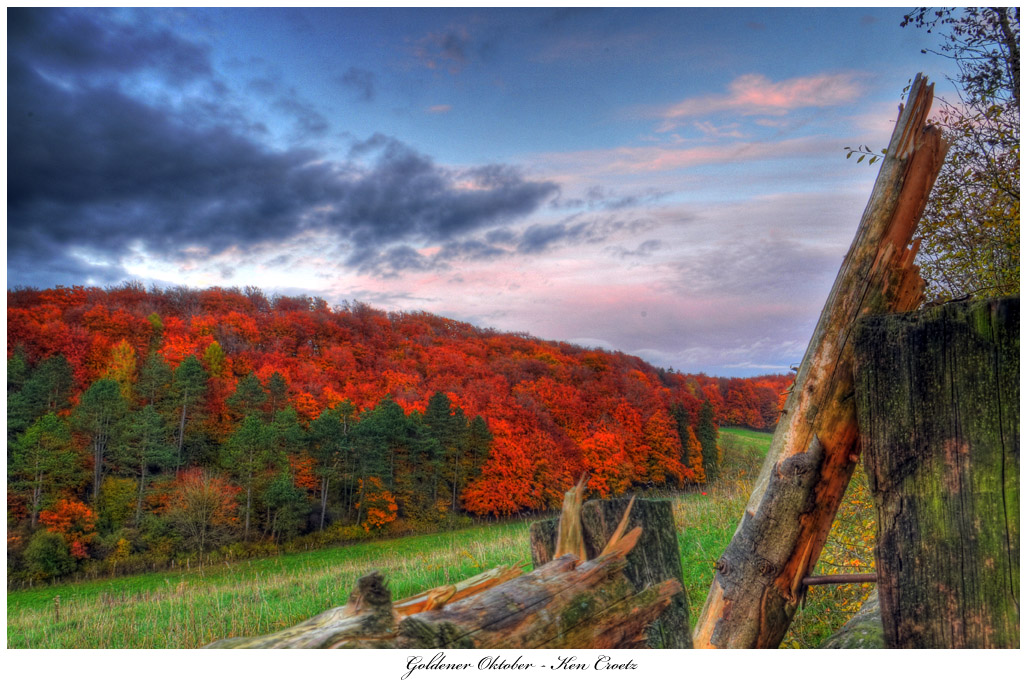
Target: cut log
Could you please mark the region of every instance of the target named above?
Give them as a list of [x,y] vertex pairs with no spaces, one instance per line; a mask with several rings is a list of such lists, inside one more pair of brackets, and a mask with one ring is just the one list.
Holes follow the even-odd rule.
[[907,249],[944,158],[946,146],[938,129],[924,124],[933,100],[933,88],[918,74],[899,117],[868,204],[851,247],[841,267],[800,366],[763,467],[736,533],[721,559],[692,639],[697,647],[724,648],[777,647],[786,632],[803,593],[802,579],[809,575],[820,554],[859,455],[859,441],[853,395],[851,331],[855,320],[865,314],[912,310],[923,300],[923,283],[913,262],[918,243]]
[[1019,648],[1019,299],[949,303],[914,314],[871,317],[862,320],[855,334],[858,410],[864,459],[877,514],[878,536],[875,552],[886,646],[905,648]]
[[[671,504],[669,500],[625,499],[591,500],[582,505],[580,538],[584,545],[586,558],[591,559],[601,554],[612,536],[616,538],[618,527],[641,527],[643,531],[637,549],[627,556],[626,576],[637,592],[670,580],[676,581],[682,588],[672,599],[670,605],[648,629],[646,643],[649,648],[692,648],[688,614],[688,604],[682,581],[683,574]],[[534,523],[530,529],[530,543],[534,565],[539,568],[551,559],[557,539],[558,523],[553,519]]]

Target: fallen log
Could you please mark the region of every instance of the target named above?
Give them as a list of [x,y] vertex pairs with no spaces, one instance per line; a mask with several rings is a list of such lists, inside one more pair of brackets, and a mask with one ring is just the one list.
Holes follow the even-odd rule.
[[1019,648],[1019,302],[1017,298],[953,303],[905,315],[874,316],[862,320],[855,334],[858,408],[865,465],[876,509],[878,533],[875,552],[885,644],[891,648]]
[[346,605],[325,612],[285,630],[255,637],[226,639],[211,643],[207,648],[636,648],[653,644],[647,636],[655,622],[683,592],[680,565],[676,577],[642,583],[626,575],[630,555],[638,563],[655,563],[648,554],[679,556],[674,529],[653,535],[675,543],[667,548],[645,536],[641,525],[630,529],[632,502],[622,502],[623,514],[613,533],[605,537],[602,551],[587,560],[582,546],[582,509],[583,481],[567,495],[560,520],[564,538],[555,544],[560,555],[524,575],[518,566],[500,567],[452,586],[438,587],[406,599],[393,602],[384,577],[378,571],[360,578]]
[[913,262],[919,242],[907,249],[947,150],[939,129],[924,124],[933,101],[933,88],[918,73],[897,122],[870,199],[799,368],[756,485],[732,541],[716,565],[716,575],[692,637],[696,648],[776,648],[785,634],[805,589],[803,582],[817,561],[859,456],[859,437],[853,397],[852,346],[851,333],[855,320],[864,314],[913,310],[923,299],[923,283]]

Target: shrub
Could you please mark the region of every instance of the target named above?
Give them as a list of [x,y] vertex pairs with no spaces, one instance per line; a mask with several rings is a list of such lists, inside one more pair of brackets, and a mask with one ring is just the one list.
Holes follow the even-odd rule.
[[74,571],[76,567],[76,562],[63,535],[46,530],[42,530],[36,533],[30,540],[24,554],[25,564],[31,578],[43,580],[60,577]]

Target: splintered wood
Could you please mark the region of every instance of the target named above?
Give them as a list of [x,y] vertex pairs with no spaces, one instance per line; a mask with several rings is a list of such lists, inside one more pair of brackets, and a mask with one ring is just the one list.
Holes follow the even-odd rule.
[[918,73],[897,122],[871,196],[853,242],[842,265],[801,364],[756,485],[732,541],[716,566],[716,575],[693,635],[694,646],[710,648],[777,648],[785,634],[805,589],[802,583],[818,559],[859,456],[859,438],[854,401],[852,331],[855,320],[869,313],[901,312],[914,309],[922,302],[924,284],[913,261],[919,242],[908,248],[948,148],[939,129],[925,123],[933,101],[933,87]]
[[[631,501],[599,555],[587,560],[582,527],[584,480],[567,494],[560,521],[561,534],[560,555],[525,575],[519,566],[499,567],[454,585],[438,587],[393,603],[384,577],[376,572],[360,578],[347,604],[330,610],[283,631],[257,637],[220,640],[207,648],[633,648],[647,645],[647,630],[683,591],[680,566],[676,578],[640,584],[626,576],[627,555],[635,549],[643,530],[640,525],[628,530]],[[660,548],[660,553],[677,553],[677,541],[672,548]]]

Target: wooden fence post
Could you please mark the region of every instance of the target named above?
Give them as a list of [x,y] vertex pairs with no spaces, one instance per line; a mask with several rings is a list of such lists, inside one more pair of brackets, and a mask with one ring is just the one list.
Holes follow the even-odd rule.
[[972,648],[1019,647],[1019,299],[951,303],[914,314],[881,316],[862,319],[855,336],[856,394],[863,452],[878,519],[878,538],[875,552],[886,647],[908,648]]
[[853,396],[851,335],[854,321],[864,314],[913,310],[923,299],[923,283],[913,262],[917,246],[908,247],[948,148],[937,128],[924,124],[933,102],[933,88],[918,74],[898,119],[870,199],[799,368],[756,485],[733,539],[717,564],[717,572],[693,635],[694,646],[708,648],[777,648],[787,630],[805,589],[802,582],[816,564],[859,456],[859,439]]
[[[628,527],[642,527],[643,531],[635,548],[626,558],[625,575],[636,591],[642,591],[671,579],[682,585],[682,590],[672,597],[670,605],[647,629],[645,645],[649,648],[692,648],[687,599],[684,589],[683,572],[670,500],[635,499],[628,518]],[[592,559],[599,555],[621,520],[630,500],[626,498],[605,500],[590,500],[582,506],[581,519],[586,558]],[[533,523],[530,529],[530,541],[533,563],[537,569],[551,560],[557,537],[557,518]]]

